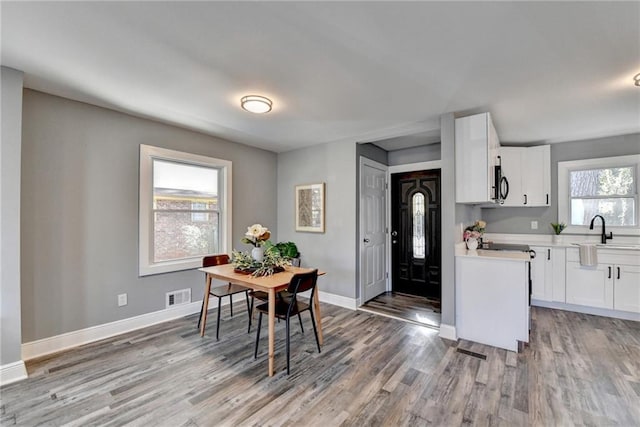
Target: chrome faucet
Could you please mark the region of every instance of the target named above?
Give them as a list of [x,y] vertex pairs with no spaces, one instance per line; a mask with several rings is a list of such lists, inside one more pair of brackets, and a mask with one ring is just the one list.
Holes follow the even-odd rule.
[[602,222],[602,226],[601,243],[606,245],[606,241],[609,240],[613,239],[612,231],[608,234],[610,235],[606,235],[605,220],[602,215],[595,215],[592,219],[589,227],[590,231],[594,229],[594,222],[596,218],[600,218]]

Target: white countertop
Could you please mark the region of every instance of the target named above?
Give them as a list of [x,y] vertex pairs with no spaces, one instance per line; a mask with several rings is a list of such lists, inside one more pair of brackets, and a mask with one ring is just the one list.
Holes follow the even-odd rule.
[[518,252],[506,251],[486,250],[481,249],[473,250],[467,250],[464,244],[456,245],[456,251],[455,256],[460,257],[472,257],[481,258],[489,260],[493,259],[495,260],[518,261],[530,261],[530,256],[528,252]]
[[614,240],[610,240],[605,244],[601,244],[599,240],[594,240],[593,236],[571,235],[561,235],[558,242],[553,242],[551,235],[513,234],[486,233],[484,237],[484,241],[493,241],[497,243],[508,243],[527,244],[530,246],[538,246],[564,248],[577,248],[579,244],[594,244],[600,249],[634,251],[640,251],[640,241],[637,237],[623,236],[614,236]]

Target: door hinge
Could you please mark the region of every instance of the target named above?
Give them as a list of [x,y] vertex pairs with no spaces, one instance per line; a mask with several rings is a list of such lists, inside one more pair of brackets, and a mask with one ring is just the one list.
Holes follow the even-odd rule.
[[385,227],[385,234],[388,234],[389,233],[388,228],[389,227]]
[[389,277],[389,273],[387,272],[385,273],[387,280]]
[[388,189],[388,184],[389,183],[385,182],[385,189]]

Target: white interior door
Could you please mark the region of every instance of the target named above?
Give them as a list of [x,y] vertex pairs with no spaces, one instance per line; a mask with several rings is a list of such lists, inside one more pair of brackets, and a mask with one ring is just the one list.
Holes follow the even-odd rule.
[[386,244],[386,166],[361,157],[360,178],[360,269],[361,297],[363,303],[386,291],[387,285]]

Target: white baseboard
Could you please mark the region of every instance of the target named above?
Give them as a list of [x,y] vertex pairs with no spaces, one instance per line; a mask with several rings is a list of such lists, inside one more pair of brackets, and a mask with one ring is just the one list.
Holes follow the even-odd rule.
[[0,386],[8,385],[9,384],[26,379],[28,376],[26,368],[24,363],[22,360],[15,362],[0,366]]
[[440,332],[439,336],[444,339],[452,340],[453,341],[457,341],[457,338],[456,327],[452,325],[442,324],[440,326]]
[[[54,336],[22,344],[22,360],[28,360],[93,342],[164,322],[200,312],[202,301],[197,301],[191,303],[112,322]],[[354,310],[356,309],[355,299],[319,291],[320,301],[326,303]],[[244,294],[238,294],[233,297],[234,303],[245,301]],[[211,298],[209,304],[209,309],[217,308],[217,298]],[[223,298],[222,307],[229,304],[229,298]]]
[[640,321],[640,313],[627,312],[600,308],[583,306],[557,302],[551,302],[532,299],[531,304],[535,306],[561,310],[601,316],[634,321]]
[[356,310],[358,306],[356,298],[351,298],[329,293],[319,290],[319,298],[320,302],[326,303],[337,306],[352,310]]

